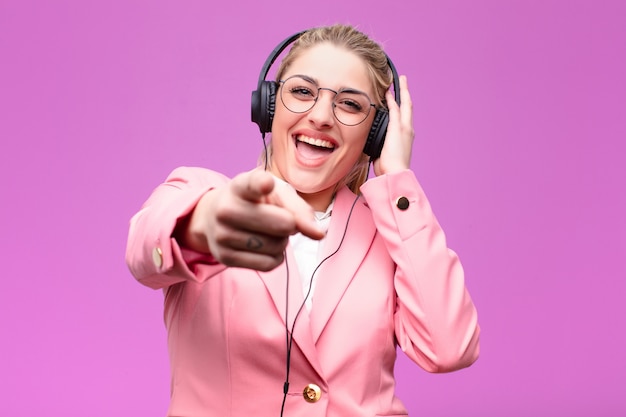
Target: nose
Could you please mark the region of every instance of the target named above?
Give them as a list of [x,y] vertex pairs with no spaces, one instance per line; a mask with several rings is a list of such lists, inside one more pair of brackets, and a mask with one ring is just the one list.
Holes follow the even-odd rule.
[[337,94],[333,91],[322,88],[320,88],[317,99],[314,105],[308,113],[308,119],[315,125],[319,127],[329,127],[334,125],[335,121],[333,105],[334,107],[334,99]]

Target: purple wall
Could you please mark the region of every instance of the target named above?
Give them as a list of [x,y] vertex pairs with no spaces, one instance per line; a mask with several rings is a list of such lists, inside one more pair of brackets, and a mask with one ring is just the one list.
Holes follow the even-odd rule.
[[462,256],[483,329],[481,359],[471,368],[449,375],[429,375],[401,357],[398,369],[399,392],[414,417],[579,416],[626,416],[624,381],[626,374],[626,185],[626,1],[420,0],[401,2],[319,0],[313,3],[270,0],[264,2],[158,1],[54,1],[0,0],[0,172],[2,180],[0,230],[2,286],[0,290],[0,410],[6,416],[164,416],[168,400],[169,382],[161,293],[139,286],[129,274],[123,260],[128,220],[155,186],[177,165],[202,165],[233,174],[252,167],[262,147],[258,129],[249,121],[250,97],[265,57],[281,39],[306,27],[338,22],[353,23],[383,43],[401,73],[407,74],[414,99],[416,139],[413,167],[425,188],[454,249]]

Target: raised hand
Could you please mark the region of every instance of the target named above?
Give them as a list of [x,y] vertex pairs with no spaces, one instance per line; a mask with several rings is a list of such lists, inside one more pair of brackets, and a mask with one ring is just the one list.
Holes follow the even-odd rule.
[[300,232],[313,239],[322,239],[324,235],[315,222],[313,209],[288,185],[276,181],[272,175],[264,171],[256,169],[237,176],[224,186],[207,192],[199,201],[180,234],[184,245],[199,251],[211,253],[214,258],[225,265],[268,271],[279,265],[284,260],[284,251],[290,235]]
[[400,107],[396,102],[392,93],[387,90],[386,97],[389,108],[389,122],[384,145],[380,157],[374,163],[374,171],[376,175],[388,174],[401,171],[410,167],[413,139],[414,141],[414,132],[412,116],[413,114],[412,103],[408,87],[407,79],[404,75],[399,77],[400,93]]

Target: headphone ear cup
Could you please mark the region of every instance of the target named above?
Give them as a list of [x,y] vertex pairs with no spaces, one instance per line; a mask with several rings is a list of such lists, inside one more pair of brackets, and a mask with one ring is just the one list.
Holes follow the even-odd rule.
[[277,86],[275,82],[269,81],[264,81],[259,85],[258,89],[252,92],[251,105],[251,120],[259,126],[261,133],[267,133],[271,131],[272,123],[274,115],[275,109],[276,94]]
[[363,152],[369,156],[373,160],[377,159],[380,155],[382,151],[386,135],[387,128],[389,120],[389,116],[387,111],[383,109],[377,109],[372,126],[369,132]]

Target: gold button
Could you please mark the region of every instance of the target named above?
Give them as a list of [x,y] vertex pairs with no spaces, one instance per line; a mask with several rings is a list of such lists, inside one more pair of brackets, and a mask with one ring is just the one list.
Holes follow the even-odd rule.
[[408,209],[409,205],[409,201],[406,197],[402,196],[397,199],[396,202],[397,207],[401,210],[405,210]]
[[163,258],[161,249],[159,247],[155,247],[152,252],[152,256],[153,262],[158,269],[162,268],[163,262]]
[[320,387],[315,384],[309,384],[304,388],[303,392],[303,396],[306,401],[310,403],[313,403],[318,401],[321,397],[321,391]]

